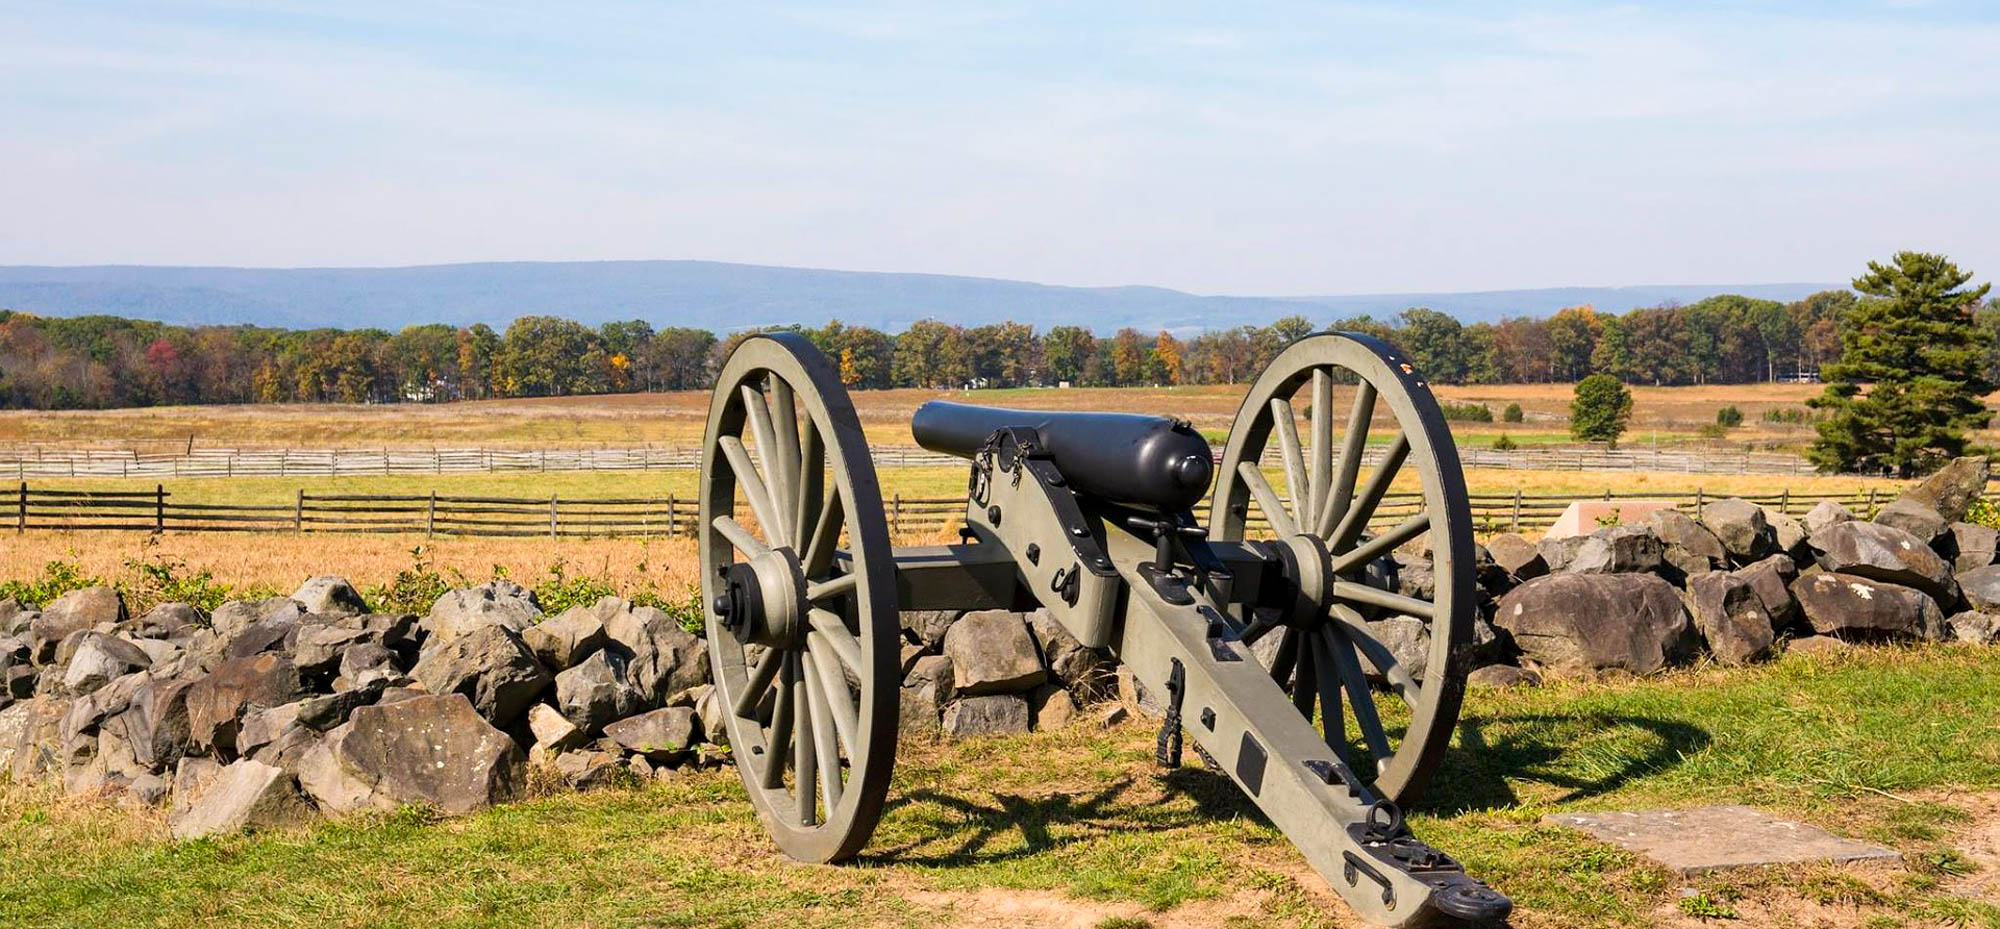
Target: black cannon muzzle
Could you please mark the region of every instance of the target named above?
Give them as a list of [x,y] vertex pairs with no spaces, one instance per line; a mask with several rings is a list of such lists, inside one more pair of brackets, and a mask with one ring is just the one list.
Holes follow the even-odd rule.
[[1079,493],[1109,501],[1175,512],[1187,509],[1208,492],[1213,471],[1213,452],[1205,439],[1188,424],[1165,417],[1126,413],[1029,411],[935,401],[921,405],[912,419],[912,432],[917,443],[926,449],[969,459],[1001,428],[1031,428],[1070,486]]

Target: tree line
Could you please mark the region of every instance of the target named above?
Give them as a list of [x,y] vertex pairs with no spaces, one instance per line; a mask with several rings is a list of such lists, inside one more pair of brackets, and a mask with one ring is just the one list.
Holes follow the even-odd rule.
[[[1041,332],[1014,322],[966,327],[926,318],[895,334],[836,321],[814,328],[796,327],[837,362],[843,382],[856,389],[1051,386],[1127,386],[1236,383],[1252,378],[1289,342],[1324,327],[1367,332],[1399,345],[1431,380],[1440,383],[1571,382],[1601,372],[1628,383],[1668,385],[1767,381],[1842,363],[1842,320],[1875,311],[1881,297],[1837,289],[1788,304],[1725,294],[1683,306],[1648,307],[1613,315],[1582,305],[1542,318],[1519,317],[1467,325],[1435,309],[1411,308],[1388,320],[1364,316],[1320,322],[1298,316],[1182,337],[1127,328],[1101,337],[1085,326],[1056,326]],[[393,333],[379,329],[286,329],[251,326],[179,326],[110,316],[52,317],[0,310],[0,404],[13,408],[62,409],[184,404],[322,402],[395,403],[707,388],[721,359],[750,331],[720,337],[706,330],[626,321],[591,327],[555,316],[522,316],[500,332],[488,326],[413,325]],[[1978,310],[1978,326],[2000,332],[2000,299]],[[1982,360],[1989,380],[2000,381],[2000,354],[1990,348]]]

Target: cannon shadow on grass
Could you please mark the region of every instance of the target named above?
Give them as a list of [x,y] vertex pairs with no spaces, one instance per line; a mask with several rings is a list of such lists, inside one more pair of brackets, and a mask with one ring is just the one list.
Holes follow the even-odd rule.
[[[1418,804],[1428,813],[1447,815],[1518,806],[1527,798],[1540,803],[1570,803],[1611,793],[1638,779],[1664,773],[1711,743],[1710,733],[1686,721],[1609,713],[1580,712],[1461,718],[1457,737]],[[1517,788],[1529,788],[1534,794],[1525,799]]]

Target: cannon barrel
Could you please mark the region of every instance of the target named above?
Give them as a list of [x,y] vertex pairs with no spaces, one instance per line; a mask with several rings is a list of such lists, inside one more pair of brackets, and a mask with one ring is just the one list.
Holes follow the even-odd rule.
[[1212,451],[1206,440],[1188,424],[1167,417],[1111,412],[1056,412],[1019,410],[937,401],[922,404],[912,419],[912,433],[919,446],[970,460],[996,431],[1008,427],[1032,429],[1064,478],[1076,492],[1104,500],[1170,511],[1186,510],[1207,493],[1213,469]]

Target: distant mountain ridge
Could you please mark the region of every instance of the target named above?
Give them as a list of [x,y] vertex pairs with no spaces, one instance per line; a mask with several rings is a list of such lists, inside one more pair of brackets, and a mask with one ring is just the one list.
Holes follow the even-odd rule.
[[0,307],[56,316],[106,314],[174,323],[396,329],[418,322],[503,325],[522,315],[558,315],[593,325],[613,320],[643,319],[657,326],[689,326],[724,332],[747,327],[796,323],[817,325],[834,318],[895,332],[926,316],[971,326],[1013,319],[1044,330],[1053,325],[1083,324],[1103,334],[1129,325],[1146,331],[1228,328],[1300,313],[1317,323],[1365,313],[1387,318],[1411,306],[1429,306],[1469,323],[1519,315],[1542,316],[1585,302],[1613,312],[1668,302],[1690,303],[1722,292],[1785,301],[1844,285],[1805,283],[1573,287],[1475,292],[1300,296],[1209,296],[1150,286],[1072,287],[1008,280],[932,274],[841,271],[700,261],[502,262],[382,268],[250,268],[139,266],[0,266]]

